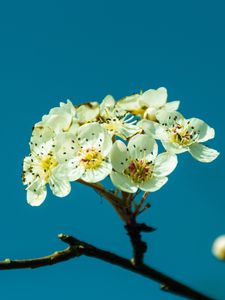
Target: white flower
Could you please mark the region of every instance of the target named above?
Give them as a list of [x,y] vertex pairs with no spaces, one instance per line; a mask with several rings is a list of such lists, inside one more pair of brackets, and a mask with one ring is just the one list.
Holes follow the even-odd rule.
[[173,111],[178,109],[180,102],[178,101],[174,101],[167,103],[167,97],[168,97],[166,88],[162,87],[161,87],[157,89],[150,89],[139,95],[140,94],[135,94],[131,96],[126,97],[118,102],[118,106],[119,105],[124,109],[128,111],[129,111],[135,115],[139,115],[144,117],[146,119],[153,120],[151,121],[155,121],[157,120],[157,116],[156,115],[159,111],[164,110],[169,111]]
[[[47,194],[46,185],[48,183],[53,193],[54,194],[59,197],[63,197],[69,194],[71,189],[69,181],[63,179],[59,171],[59,161],[55,152],[55,142],[54,138],[47,141],[39,144],[32,144],[32,147],[30,156],[25,157],[23,165],[23,182],[27,187],[27,200],[29,204],[33,206],[37,206],[41,204],[45,199]],[[70,170],[64,170],[67,172]]]
[[158,148],[154,139],[145,134],[140,134],[131,138],[127,147],[123,142],[118,140],[114,144],[110,156],[113,170],[110,176],[113,183],[116,187],[125,192],[134,193],[138,190],[138,188],[144,191],[156,191],[162,187],[166,183],[168,179],[166,176],[174,170],[177,164],[177,156],[166,153],[162,153],[157,156]]
[[221,235],[223,236],[219,236],[214,242],[212,248],[212,252],[216,258],[220,259],[221,260],[225,260],[225,235]]
[[126,139],[134,135],[139,132],[140,132],[140,128],[139,127],[135,125],[136,121],[132,119],[135,117],[128,113],[124,110],[119,107],[117,107],[116,102],[112,96],[110,95],[109,95],[105,97],[100,105],[100,111],[98,120],[101,125],[112,135],[116,135],[124,139]]
[[178,112],[166,112],[164,111],[157,114],[157,119],[159,120],[159,124],[148,120],[144,120],[140,121],[138,125],[143,128],[146,133],[151,135],[152,137],[160,140],[167,151],[178,154],[188,151],[196,159],[202,162],[210,162],[217,158],[219,154],[216,150],[212,149],[200,144],[200,142],[204,142],[215,137],[215,132],[213,128],[209,127],[206,123],[201,120],[196,118],[186,119]]
[[[57,138],[63,140],[58,144],[64,145],[57,152],[58,157],[60,157],[61,161],[60,170],[61,174],[65,174],[65,178],[68,178],[69,181],[74,181],[80,178],[87,182],[97,182],[103,180],[111,171],[112,167],[108,160],[108,155],[111,149],[112,145],[112,141],[110,136],[107,131],[103,128],[97,123],[83,124],[78,130],[76,138],[70,134],[60,136]],[[70,149],[75,153],[69,153]]]
[[35,127],[47,127],[51,129],[57,134],[61,133],[62,132],[74,131],[78,126],[78,121],[76,117],[76,112],[75,108],[72,103],[68,100],[66,104],[62,102],[60,103],[60,107],[56,107],[50,110],[49,114],[45,115],[42,117],[42,121],[36,124]]
[[77,117],[80,124],[84,124],[90,122],[94,122],[96,121],[99,114],[99,103],[97,102],[88,102],[90,103],[83,104],[77,107]]

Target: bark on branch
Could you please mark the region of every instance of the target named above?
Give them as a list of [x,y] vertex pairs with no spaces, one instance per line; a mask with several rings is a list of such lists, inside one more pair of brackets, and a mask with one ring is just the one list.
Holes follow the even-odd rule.
[[148,266],[143,262],[145,253],[147,249],[147,244],[142,240],[141,233],[144,232],[150,232],[154,230],[153,228],[136,222],[136,218],[145,208],[141,208],[147,196],[146,192],[133,213],[132,208],[132,202],[135,198],[127,193],[122,193],[122,197],[118,197],[116,193],[106,190],[102,185],[94,183],[89,183],[79,180],[79,182],[92,188],[109,201],[121,218],[126,223],[125,227],[133,248],[133,258],[130,260],[117,255],[108,251],[97,248],[74,237],[62,234],[58,236],[61,240],[69,245],[68,247],[63,250],[55,252],[47,256],[31,259],[17,260],[5,259],[4,261],[0,261],[0,270],[5,270],[27,268],[37,268],[51,265],[66,261],[83,255],[101,260],[128,270],[155,281],[161,284],[162,290],[183,296],[187,298],[199,300],[216,300],[203,294]]
[[206,296],[183,284],[160,272],[150,267],[145,264],[136,264],[132,263],[132,260],[127,259],[110,252],[97,248],[74,237],[62,234],[58,235],[61,240],[69,245],[66,249],[52,253],[51,255],[33,259],[17,260],[6,259],[0,263],[0,270],[18,269],[25,268],[36,268],[51,265],[65,261],[83,255],[101,260],[123,268],[136,273],[145,277],[153,280],[160,283],[163,290],[177,294],[191,299],[202,300],[216,300],[207,296]]

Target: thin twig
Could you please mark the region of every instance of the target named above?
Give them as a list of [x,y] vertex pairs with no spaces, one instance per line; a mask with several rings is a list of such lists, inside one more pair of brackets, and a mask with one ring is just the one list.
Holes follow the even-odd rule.
[[138,265],[134,265],[131,261],[127,259],[110,252],[97,248],[87,243],[81,241],[71,236],[60,234],[59,237],[61,240],[69,245],[65,250],[55,252],[50,255],[34,259],[16,260],[7,259],[1,262],[0,263],[0,270],[18,269],[25,268],[35,268],[42,267],[55,264],[83,255],[95,258],[123,268],[136,273],[140,275],[158,282],[163,285],[164,289],[169,292],[184,296],[191,299],[200,300],[216,300],[207,296],[206,296],[183,284],[160,272],[144,264]]
[[[20,269],[29,268],[37,268],[55,264],[57,263],[66,261],[72,258],[77,257],[81,255],[78,250],[78,248],[71,245],[70,246],[63,250],[59,251],[57,251],[49,255],[38,258],[32,259],[17,260],[13,260],[9,258],[7,258],[3,261],[0,262],[0,270]],[[64,235],[59,235],[59,237],[61,240]]]
[[139,204],[135,206],[135,210],[133,214],[133,216],[135,219],[138,214],[139,214],[143,204],[147,198],[149,194],[149,192],[145,192]]
[[140,209],[139,214],[137,215],[139,215],[145,211],[147,209],[151,207],[150,203],[146,203],[142,209]]

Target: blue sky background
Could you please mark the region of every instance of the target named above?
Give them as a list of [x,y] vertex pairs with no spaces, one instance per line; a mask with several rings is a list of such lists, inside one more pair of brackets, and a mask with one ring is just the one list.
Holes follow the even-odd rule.
[[[60,101],[69,98],[75,103],[95,100],[99,101],[109,92],[117,98],[148,88],[167,87],[170,100],[181,99],[181,111],[188,117],[200,117],[216,129],[216,138],[208,144],[221,152],[220,157],[211,164],[201,164],[185,154],[179,156],[179,164],[166,186],[158,192],[151,195],[152,207],[140,219],[158,228],[157,232],[144,236],[150,247],[145,261],[160,270],[220,300],[225,299],[225,264],[218,261],[211,255],[211,244],[218,235],[225,233],[224,150],[224,100],[225,51],[224,32],[224,1],[141,1],[21,1],[2,1],[0,5],[0,35],[1,39],[0,56],[1,143],[0,152],[1,161],[0,244],[0,259],[42,256],[64,247],[56,235],[61,232],[74,235],[86,241],[128,257],[131,253],[128,239],[124,232],[123,225],[109,205],[92,191],[75,183],[71,194],[65,199],[56,198],[49,193],[47,200],[41,207],[34,208],[27,205],[20,176],[23,157],[28,154],[28,142],[31,132],[32,125]],[[90,299],[169,300],[181,298],[161,292],[158,284],[113,266],[91,259],[83,257],[63,264],[34,270],[0,271],[0,294],[2,300],[23,299]]]

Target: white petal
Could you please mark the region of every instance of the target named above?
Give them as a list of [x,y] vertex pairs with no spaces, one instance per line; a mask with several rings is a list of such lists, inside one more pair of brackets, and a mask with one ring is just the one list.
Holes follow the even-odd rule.
[[175,124],[178,124],[183,125],[183,124],[185,121],[184,117],[179,112],[175,111],[170,112],[165,110],[159,110],[159,111],[156,116],[158,121],[163,125],[163,124],[168,127],[174,127]]
[[158,113],[159,108],[154,107],[151,107],[147,108],[144,114],[144,119],[150,120],[153,121],[157,121],[156,116],[157,111]]
[[62,180],[53,175],[53,176],[50,177],[49,184],[52,191],[54,195],[56,195],[58,197],[63,197],[67,196],[70,192],[71,190],[71,186],[69,182],[67,181]]
[[33,148],[37,145],[42,144],[55,137],[55,132],[50,128],[46,126],[42,126],[38,124],[36,124],[32,132],[32,135],[30,141],[30,149],[33,150]]
[[55,152],[56,157],[58,162],[65,162],[69,160],[70,159],[75,157],[80,148],[75,135],[70,133],[62,133],[58,135],[57,135],[56,139]]
[[70,126],[70,127],[67,132],[75,135],[77,134],[77,131],[80,125],[79,126],[78,119],[74,117],[72,120],[72,122]]
[[107,156],[111,150],[112,146],[112,139],[108,132],[107,131],[106,129],[104,133],[103,141],[98,140],[100,141],[99,145],[101,152],[104,156]]
[[158,148],[157,144],[153,138],[146,134],[138,134],[130,139],[128,146],[129,152],[132,159],[140,159],[144,158],[149,161],[155,158],[158,152]]
[[183,153],[189,150],[189,147],[185,147],[176,143],[171,142],[167,141],[162,141],[162,144],[165,149],[170,153],[174,154],[178,154]]
[[41,205],[44,201],[46,197],[47,193],[46,187],[45,184],[43,184],[42,180],[38,179],[30,185],[27,189],[27,202],[32,206],[37,206]]
[[75,115],[76,111],[76,110],[73,104],[70,100],[67,100],[67,103],[60,102],[60,107],[64,109],[65,111],[71,115]]
[[[209,140],[214,138],[215,136],[215,130],[212,128],[208,126],[207,131],[206,131],[204,136],[203,135],[203,133],[202,135],[200,131],[200,136],[199,136],[198,141],[199,142],[205,142]],[[200,137],[201,136],[202,136],[204,137]]]
[[211,162],[217,158],[219,154],[219,152],[213,149],[207,147],[201,144],[195,143],[190,146],[190,152],[191,154],[196,160],[207,163]]
[[[112,112],[113,112],[114,116],[115,116],[119,119],[121,119],[126,116],[130,116],[131,114],[126,110],[121,107],[122,106],[117,105],[118,103],[116,102],[115,106]],[[111,118],[113,118],[112,116]]]
[[110,173],[112,169],[112,165],[110,163],[106,162],[102,162],[101,166],[97,168],[93,169],[86,169],[84,173],[81,178],[85,181],[88,182],[94,182],[92,183],[98,182],[106,178]]
[[85,124],[78,128],[78,141],[80,145],[91,143],[91,145],[98,143],[100,137],[101,138],[104,136],[105,130],[101,127],[99,123],[95,122],[87,124]]
[[136,125],[127,123],[123,123],[119,129],[119,130],[116,131],[116,135],[121,136],[119,137],[124,138],[126,139],[140,132],[142,130]]
[[127,110],[125,111],[129,111],[138,110],[140,107],[140,102],[139,104],[140,95],[138,94],[133,94],[135,95],[128,96],[122,99],[117,102],[117,106],[122,108],[123,109]]
[[135,193],[137,191],[138,187],[136,185],[129,177],[117,172],[113,171],[112,171],[110,175],[112,182],[116,187],[123,191],[130,193]]
[[42,124],[51,128],[56,132],[54,133],[59,133],[68,130],[71,124],[72,120],[72,116],[68,113],[65,111],[66,112],[51,113],[48,115],[43,116],[42,120]]
[[91,103],[84,104],[78,107],[77,110],[77,117],[80,123],[84,124],[84,123],[92,121],[95,121],[97,117],[99,114],[99,106],[98,102],[89,102]]
[[191,133],[196,132],[198,136],[197,140],[200,142],[203,142],[208,140],[214,138],[215,134],[215,133],[214,129],[209,126],[203,121],[197,118],[192,118],[187,120],[186,120],[188,124],[188,128],[190,132]]
[[80,163],[80,159],[78,158],[74,158],[65,163],[61,164],[56,168],[54,170],[54,175],[63,180],[70,181],[75,181],[79,179],[83,175],[85,170],[84,166]]
[[164,127],[158,123],[148,120],[141,120],[137,125],[143,129],[145,133],[151,136],[156,139],[162,140],[166,140],[168,139],[168,135]]
[[114,98],[110,95],[107,95],[103,100],[101,104],[100,105],[100,115],[103,116],[107,116],[108,112],[112,111],[113,110],[115,106],[115,102]]
[[34,144],[32,148],[33,148],[32,150],[32,154],[34,154],[34,156],[38,156],[42,157],[43,156],[47,156],[49,153],[50,152],[54,151],[55,141],[55,139],[51,139],[41,144]]
[[144,183],[139,185],[139,188],[144,191],[150,192],[154,192],[158,190],[164,185],[165,185],[168,180],[168,178],[166,177],[154,177],[152,178],[148,181]]
[[176,155],[172,155],[168,153],[163,153],[159,155],[158,155],[156,159],[155,158],[154,174],[158,177],[164,177],[170,174],[176,167],[178,162],[177,157]]
[[129,157],[126,145],[121,141],[117,140],[113,145],[110,154],[110,158],[112,165],[113,169],[114,169],[119,172],[121,172],[127,168],[129,164]]
[[167,99],[167,90],[163,87],[161,87],[156,90],[152,89],[150,89],[148,90],[141,95],[141,99],[140,102],[144,104],[148,107],[152,107],[150,106],[156,107],[160,107],[164,105],[166,103]]
[[30,156],[25,157],[23,163],[23,184],[26,185],[30,184],[35,181],[37,173],[38,174],[39,174],[40,166],[40,164],[38,160],[34,155],[30,155]]
[[109,152],[110,151],[112,146],[112,142],[111,138],[106,129],[104,129],[101,125],[96,122],[94,123],[86,124],[81,126],[78,130],[78,143],[83,146],[87,148],[92,148],[96,149],[101,150],[101,153],[106,156]]
[[39,126],[45,126],[49,127],[55,131],[55,133],[58,133],[69,130],[72,120],[75,115],[75,110],[72,103],[69,100],[66,104],[64,103],[60,103],[60,107],[56,107],[50,110],[49,114],[45,115],[42,117],[42,121],[37,124]]
[[170,101],[172,102],[168,102],[161,108],[164,109],[167,111],[175,111],[179,108],[180,102],[181,101]]

